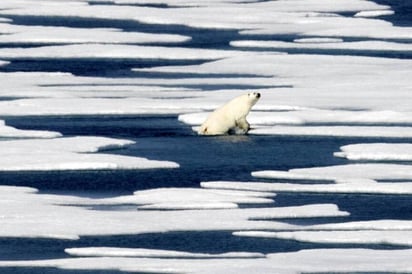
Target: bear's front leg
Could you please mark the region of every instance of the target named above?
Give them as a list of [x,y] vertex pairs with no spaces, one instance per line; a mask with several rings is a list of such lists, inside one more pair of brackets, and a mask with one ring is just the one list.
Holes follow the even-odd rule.
[[237,127],[243,130],[244,133],[247,133],[249,131],[250,127],[249,123],[247,122],[246,118],[241,118],[243,119],[238,120],[236,124]]

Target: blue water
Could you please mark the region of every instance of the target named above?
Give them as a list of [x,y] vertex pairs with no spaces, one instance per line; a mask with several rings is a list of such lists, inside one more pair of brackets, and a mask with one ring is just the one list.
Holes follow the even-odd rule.
[[[333,157],[333,152],[338,151],[340,146],[353,143],[386,141],[411,142],[411,139],[395,140],[386,139],[256,136],[241,136],[201,137],[195,135],[188,126],[178,121],[176,116],[73,116],[69,117],[2,117],[9,125],[22,129],[52,130],[61,132],[66,136],[102,136],[134,140],[138,143],[128,147],[103,152],[144,157],[156,160],[170,160],[181,164],[179,169],[146,170],[37,172],[0,172],[0,185],[34,186],[44,193],[71,194],[83,196],[104,197],[131,193],[137,190],[165,187],[199,187],[200,181],[226,180],[255,181],[250,172],[267,169],[284,170],[298,168],[344,164],[346,160]],[[309,248],[331,248],[337,245],[308,244],[294,241],[237,237],[232,236],[231,231],[215,232],[208,231],[198,232],[151,233],[139,235],[96,237],[82,237],[79,241],[15,238],[0,238],[0,260],[48,259],[68,257],[63,250],[72,247],[104,246],[167,249],[194,252],[219,253],[234,251],[246,251],[266,253],[292,251]],[[145,24],[126,20],[100,20],[74,17],[4,16],[20,26],[62,26],[78,28],[118,28],[128,32],[137,31],[189,35],[194,39],[181,43],[158,43],[154,45],[230,50],[229,42],[233,40],[252,39],[291,41],[300,36],[296,35],[262,36],[240,36],[237,30],[198,29],[179,25],[168,25]],[[327,203],[337,204],[341,210],[349,211],[351,216],[332,218],[297,219],[284,219],[285,222],[304,224],[364,220],[393,219],[412,220],[412,203],[409,195],[324,194],[294,193],[280,193],[275,198],[276,206],[285,206]],[[163,77],[174,78],[200,76],[186,74],[132,73],[129,69],[174,65],[189,65],[202,64],[205,60],[185,60],[121,59],[71,59],[59,60],[50,58],[41,60],[31,59],[10,59],[11,63],[0,68],[3,72],[24,71],[63,71],[82,76],[119,77]],[[380,3],[392,5],[397,14],[381,17],[399,26],[411,26],[412,1],[396,0],[375,0]],[[298,53],[346,54],[411,59],[412,53],[403,53],[367,51],[284,50],[291,54]],[[117,274],[117,271],[68,271],[49,268],[1,268],[0,273],[90,273]],[[216,89],[248,89],[265,87],[248,85],[198,85],[193,87],[207,90]],[[364,247],[382,249],[400,248],[399,246],[381,245],[339,245],[339,247]],[[0,48],[5,47],[37,47],[43,44],[23,44],[0,44]],[[96,207],[95,210],[122,210],[118,208]],[[177,8],[172,6],[161,5],[157,8]],[[223,77],[238,77],[239,75],[220,75]],[[257,77],[254,75],[240,75],[241,77]],[[217,76],[204,74],[204,78]],[[9,100],[15,98],[7,97],[0,100]],[[95,4],[109,4],[103,1]]]

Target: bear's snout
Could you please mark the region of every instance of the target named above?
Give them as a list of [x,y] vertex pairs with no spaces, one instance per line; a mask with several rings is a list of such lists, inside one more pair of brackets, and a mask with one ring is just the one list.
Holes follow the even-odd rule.
[[259,98],[261,97],[261,94],[260,93],[256,93],[256,97]]

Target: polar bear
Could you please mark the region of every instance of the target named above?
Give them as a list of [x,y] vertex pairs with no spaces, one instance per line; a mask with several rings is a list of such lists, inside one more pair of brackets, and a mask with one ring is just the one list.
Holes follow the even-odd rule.
[[253,92],[239,96],[233,99],[210,114],[206,120],[201,126],[198,132],[201,135],[219,135],[228,134],[232,130],[236,130],[237,133],[242,133],[244,134],[248,132],[250,128],[250,126],[246,119],[246,117],[253,105],[254,106],[261,96],[260,93]]

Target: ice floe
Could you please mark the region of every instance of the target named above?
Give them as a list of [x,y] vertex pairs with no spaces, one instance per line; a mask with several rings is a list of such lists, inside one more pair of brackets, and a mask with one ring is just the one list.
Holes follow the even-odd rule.
[[216,190],[181,188],[165,188],[161,189],[156,189],[141,191],[137,191],[134,195],[115,198],[99,199],[98,204],[116,204],[120,203],[141,205],[137,208],[146,209],[184,209],[221,208],[233,208],[237,207],[237,204],[258,204],[273,203],[273,200],[269,198],[276,195],[272,193],[252,192],[234,191]]
[[410,182],[377,183],[369,180],[358,180],[360,181],[334,184],[327,184],[323,183],[319,184],[295,183],[275,183],[253,182],[228,182],[224,181],[208,182],[201,182],[202,187],[207,188],[217,189],[240,190],[274,192],[290,192],[313,193],[359,193],[382,194],[412,194],[412,183]]
[[253,176],[258,178],[275,179],[322,180],[343,181],[347,180],[360,179],[389,180],[412,180],[412,170],[410,165],[392,164],[368,163],[362,164],[352,164],[331,166],[308,168],[292,169],[288,171],[260,171],[252,172]]
[[0,171],[20,171],[25,170],[36,171],[59,170],[85,170],[108,169],[137,169],[160,168],[175,168],[179,166],[177,163],[164,161],[155,161],[137,157],[126,156],[97,153],[92,153],[100,149],[120,147],[131,144],[131,141],[94,137],[69,137],[67,138],[61,138],[45,140],[22,140],[0,141],[0,148],[1,161],[0,166]]
[[220,273],[224,274],[231,273],[269,273],[296,274],[308,271],[316,273],[337,272],[410,272],[412,266],[409,259],[412,255],[412,249],[394,250],[380,250],[351,248],[347,249],[311,249],[294,252],[267,254],[265,258],[205,258],[201,260],[197,259],[171,258],[166,260],[159,258],[91,257],[45,260],[23,261],[0,261],[0,267],[54,267],[69,270],[103,270],[108,269],[132,272],[193,273]]
[[119,29],[111,29],[95,28],[91,31],[90,29],[59,27],[25,26],[19,26],[3,23],[0,26],[2,35],[0,37],[0,44],[12,43],[21,44],[45,44],[45,45],[54,43],[69,44],[102,43],[100,44],[133,44],[162,43],[180,43],[190,40],[190,37],[186,37],[181,35],[143,33],[135,32],[129,33],[123,32]]
[[59,137],[62,135],[60,133],[56,132],[48,131],[26,130],[20,130],[10,126],[7,126],[4,120],[0,120],[0,138],[54,138]]
[[294,136],[322,136],[345,137],[364,137],[387,138],[412,138],[412,127],[393,127],[371,126],[304,126],[300,127],[292,126],[274,126],[272,127],[264,127],[256,128],[250,131],[250,134],[267,135]]
[[398,231],[385,231],[364,230],[360,231],[304,231],[282,232],[238,232],[234,234],[237,236],[260,237],[269,238],[274,238],[292,240],[306,242],[326,243],[331,244],[331,243],[338,244],[383,244],[390,245],[411,246],[412,244],[411,238],[412,234],[412,231],[402,231],[401,233]]
[[17,58],[90,58],[110,58],[133,59],[148,59],[179,60],[210,60],[228,57],[233,53],[225,51],[202,49],[192,49],[173,47],[147,46],[133,45],[94,44],[76,44],[74,45],[48,46],[29,48],[3,48],[0,54],[0,58],[4,59]]
[[285,49],[302,49],[331,50],[335,50],[378,51],[382,52],[383,51],[400,52],[404,51],[409,53],[412,49],[412,45],[409,43],[400,43],[381,41],[371,41],[349,42],[334,41],[326,42],[319,43],[318,39],[313,42],[304,39],[305,43],[297,43],[277,41],[245,41],[232,41],[230,45],[237,47],[262,48],[267,48],[280,50]]
[[259,253],[236,252],[217,254],[208,254],[198,253],[182,252],[167,250],[155,250],[151,249],[131,248],[89,247],[91,248],[71,248],[65,249],[65,252],[69,254],[74,256],[89,257],[132,257],[155,258],[192,258],[196,259],[219,258],[221,259],[226,258],[261,258],[265,255]]
[[357,160],[380,161],[412,161],[412,144],[406,143],[375,143],[371,144],[356,144],[344,146],[340,148],[342,152],[335,152],[334,156],[338,157],[342,157],[346,158],[350,160]]
[[394,13],[394,11],[390,10],[364,10],[366,11],[361,11],[356,13],[354,16],[355,17],[377,17],[382,16],[393,15]]
[[[252,208],[188,210],[133,210],[123,211],[91,210],[81,205],[89,203],[91,198],[84,198],[61,195],[53,195],[37,194],[34,189],[0,186],[1,203],[0,212],[2,223],[0,230],[0,237],[39,237],[69,239],[76,239],[80,236],[93,235],[117,235],[179,231],[198,231],[249,230],[289,228],[294,226],[279,222],[267,221],[261,219],[278,219],[287,218],[347,216],[348,212],[340,211],[336,205],[330,204],[318,204],[302,206],[280,207]],[[98,204],[98,199],[94,199],[94,203]],[[120,200],[119,205],[124,204]]]

